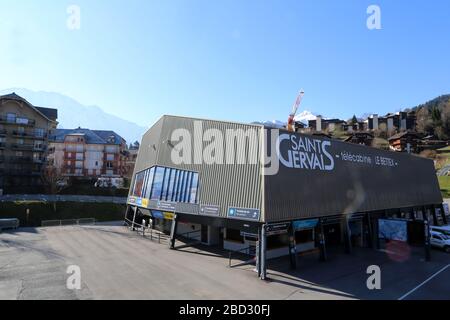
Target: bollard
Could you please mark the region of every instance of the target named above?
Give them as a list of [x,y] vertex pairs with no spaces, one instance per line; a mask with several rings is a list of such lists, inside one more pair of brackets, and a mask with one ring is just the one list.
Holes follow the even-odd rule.
[[158,234],[158,243],[162,243],[161,242],[160,240],[162,239],[160,239],[161,235],[160,231]]
[[144,218],[142,221],[142,234],[144,238],[145,236],[145,228],[146,222]]

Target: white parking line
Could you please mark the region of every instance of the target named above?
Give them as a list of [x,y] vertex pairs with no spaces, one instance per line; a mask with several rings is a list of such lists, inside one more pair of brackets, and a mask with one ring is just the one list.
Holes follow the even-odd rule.
[[444,267],[440,270],[431,276],[426,280],[416,287],[398,299],[399,300],[403,300],[411,294],[416,291],[424,285],[430,281],[448,268],[450,267],[450,264]]

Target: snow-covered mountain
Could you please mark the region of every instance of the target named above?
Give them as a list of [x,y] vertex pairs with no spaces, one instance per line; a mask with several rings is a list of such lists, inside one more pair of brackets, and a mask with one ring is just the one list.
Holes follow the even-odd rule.
[[141,137],[145,133],[146,128],[108,113],[96,106],[89,106],[83,105],[77,101],[67,96],[58,93],[39,91],[33,91],[22,88],[12,88],[10,89],[0,90],[0,95],[8,94],[14,92],[27,100],[33,105],[58,109],[58,128],[72,129],[80,127],[98,130],[112,130],[123,137],[129,143],[136,141],[141,141]]
[[[311,112],[306,110],[299,114],[295,117],[295,121],[304,123],[307,125],[309,120],[315,120],[317,116]],[[286,127],[287,123],[287,121],[273,120],[267,120],[265,121],[258,121],[253,123],[257,124],[261,124],[264,125],[268,127],[277,128],[282,128]]]

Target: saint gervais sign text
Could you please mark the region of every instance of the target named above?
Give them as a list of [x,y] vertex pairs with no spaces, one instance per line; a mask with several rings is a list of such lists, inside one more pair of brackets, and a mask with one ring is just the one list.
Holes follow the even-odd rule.
[[[277,148],[277,154],[280,161],[285,167],[291,168],[311,170],[332,171],[334,168],[334,158],[327,150],[331,145],[331,141],[326,141],[317,139],[313,139],[305,137],[300,137],[295,135],[281,134],[278,139]],[[288,150],[286,151],[286,146]]]

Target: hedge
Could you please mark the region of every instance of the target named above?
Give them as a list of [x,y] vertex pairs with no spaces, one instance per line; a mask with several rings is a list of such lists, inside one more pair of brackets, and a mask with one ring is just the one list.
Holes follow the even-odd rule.
[[[36,227],[41,226],[41,222],[45,220],[60,220],[71,219],[94,218],[98,221],[112,221],[123,220],[126,208],[125,204],[101,203],[60,202],[56,203],[56,213],[54,210],[54,204],[49,202],[0,202],[0,219],[5,218],[19,218],[21,227]],[[29,209],[29,214],[27,219],[27,209]]]

